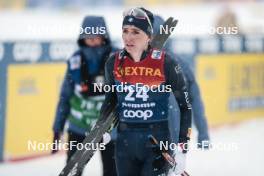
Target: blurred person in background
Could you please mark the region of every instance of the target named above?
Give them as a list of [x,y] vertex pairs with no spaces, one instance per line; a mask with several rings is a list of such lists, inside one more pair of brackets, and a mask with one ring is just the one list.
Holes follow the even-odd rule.
[[218,35],[222,35],[237,34],[241,34],[241,31],[239,27],[237,16],[233,10],[232,10],[227,4],[223,6],[220,11],[221,11],[220,15],[216,20],[215,28]]
[[[53,143],[58,142],[61,138],[67,120],[69,122],[68,133],[68,143],[73,142],[82,143],[86,135],[91,129],[97,120],[101,106],[104,100],[104,92],[94,91],[94,84],[99,83],[104,83],[104,67],[106,59],[108,58],[111,52],[116,50],[112,46],[106,26],[104,18],[100,16],[86,16],[83,21],[81,31],[77,42],[79,47],[79,48],[69,59],[67,63],[67,69],[62,86],[53,127],[54,137]],[[105,150],[101,150],[103,169],[103,176],[115,176],[116,174],[114,155],[114,143],[113,140],[107,144]],[[76,150],[76,146],[67,151],[67,163]],[[53,149],[52,153],[56,153],[58,151]]]
[[[192,104],[193,118],[194,124],[198,131],[198,140],[197,138],[198,146],[199,148],[208,149],[209,147],[209,135],[207,121],[205,114],[205,111],[203,102],[201,97],[199,88],[197,83],[193,72],[189,66],[187,62],[184,61],[184,59],[177,56],[171,51],[172,49],[171,42],[169,39],[165,45],[165,50],[175,57],[172,58],[177,58],[178,62],[180,65],[182,69],[183,74],[186,80],[189,92],[189,96],[191,104]],[[179,113],[179,108],[178,101],[177,103],[173,97],[174,96],[170,96],[169,120],[173,123],[169,123],[170,125],[172,137],[173,142],[177,143],[178,141],[179,129],[179,120],[180,122]],[[164,19],[160,16],[155,14],[154,19],[154,23],[153,27],[154,31],[154,35],[160,32],[160,25],[164,24]]]
[[216,27],[226,27],[224,28],[232,27],[236,27],[238,26],[237,22],[237,18],[235,13],[229,8],[231,7],[225,6],[227,7],[222,7],[224,8],[220,11],[223,11],[217,20],[216,25]]

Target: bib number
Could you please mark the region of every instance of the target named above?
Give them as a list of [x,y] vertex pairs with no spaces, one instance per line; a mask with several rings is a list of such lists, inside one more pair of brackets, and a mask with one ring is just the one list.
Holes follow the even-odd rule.
[[139,98],[143,100],[144,101],[148,101],[146,100],[150,97],[147,94],[147,92],[144,87],[141,87],[137,89],[139,91],[135,91],[132,87],[128,86],[127,88],[126,86],[126,91],[128,91],[128,93],[125,98],[126,101],[135,101],[135,98]]

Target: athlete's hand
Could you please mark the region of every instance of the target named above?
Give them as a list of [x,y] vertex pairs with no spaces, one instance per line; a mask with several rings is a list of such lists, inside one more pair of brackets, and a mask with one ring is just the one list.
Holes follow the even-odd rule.
[[183,174],[186,166],[186,149],[184,145],[183,144],[179,144],[178,147],[178,149],[174,151],[174,152],[173,156],[176,163],[175,167],[171,168],[169,171],[168,176],[174,176]]
[[54,154],[58,152],[59,150],[59,142],[61,135],[59,132],[54,132],[52,145],[52,149],[51,154]]
[[162,152],[158,146],[157,145],[153,145],[152,148],[152,150],[155,155],[154,162],[153,160],[152,165],[154,170],[159,170],[165,167],[166,166],[166,162],[163,156],[162,157]]
[[154,169],[155,170],[159,170],[165,167],[166,163],[166,162],[162,155],[157,155],[154,160],[152,164],[152,165]]

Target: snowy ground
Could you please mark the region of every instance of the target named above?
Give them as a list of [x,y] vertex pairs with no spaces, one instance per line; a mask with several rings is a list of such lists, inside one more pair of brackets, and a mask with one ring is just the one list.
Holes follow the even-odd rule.
[[[241,123],[234,126],[227,126],[211,130],[211,138],[213,143],[218,146],[218,150],[215,148],[209,151],[190,151],[188,155],[187,168],[186,170],[193,176],[231,176],[237,175],[242,176],[246,176],[250,175],[255,176],[264,176],[264,169],[263,165],[264,161],[264,152],[263,150],[264,142],[263,138],[264,134],[264,119],[258,119]],[[20,162],[6,163],[0,164],[0,176],[56,176],[62,168],[66,157],[62,154],[58,154],[58,155]],[[84,175],[97,176],[101,176],[101,166],[99,153],[97,153],[86,168]],[[223,151],[223,145],[225,145],[227,150]]]

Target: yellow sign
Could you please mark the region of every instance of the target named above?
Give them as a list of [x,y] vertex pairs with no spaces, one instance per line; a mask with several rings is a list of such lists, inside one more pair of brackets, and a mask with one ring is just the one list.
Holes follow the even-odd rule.
[[240,121],[244,119],[260,117],[264,117],[264,54],[238,54],[229,55],[219,54],[217,55],[200,55],[197,59],[197,80],[199,83],[206,110],[206,114],[210,125],[217,125]]
[[[66,67],[66,65],[61,63],[57,64],[34,64],[12,65],[8,66],[8,83],[7,108],[7,112],[5,136],[5,145],[4,152],[6,158],[13,158],[22,157],[30,155],[40,154],[48,151],[43,150],[43,146],[45,143],[52,142],[52,125],[54,120],[56,107],[60,90],[60,86],[63,78]],[[33,144],[38,144],[37,150],[29,146],[30,142]]]

